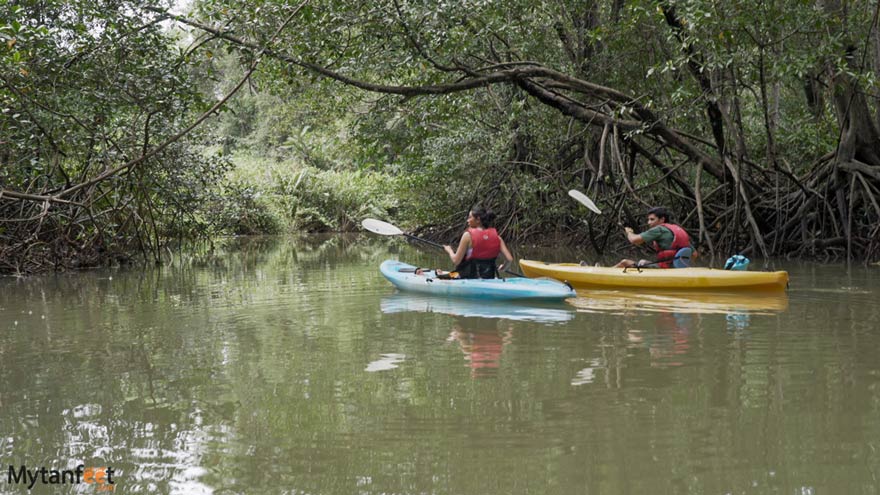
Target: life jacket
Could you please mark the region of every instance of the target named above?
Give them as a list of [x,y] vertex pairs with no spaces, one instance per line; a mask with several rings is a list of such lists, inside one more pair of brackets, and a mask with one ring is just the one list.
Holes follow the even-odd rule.
[[501,241],[495,228],[482,229],[470,228],[466,231],[470,234],[471,240],[471,247],[465,259],[480,259],[478,260],[490,259],[495,260],[500,252]]
[[689,236],[685,230],[676,224],[670,224],[665,223],[657,225],[668,228],[673,233],[674,237],[673,241],[669,249],[662,250],[657,241],[652,242],[652,247],[657,253],[657,265],[661,268],[671,268],[674,258],[679,250],[690,246],[690,241]]
[[465,258],[456,268],[462,278],[497,278],[497,268],[495,264],[495,260],[500,252],[501,241],[495,228],[482,229],[470,228],[466,231],[470,234],[471,240],[471,248],[469,249]]

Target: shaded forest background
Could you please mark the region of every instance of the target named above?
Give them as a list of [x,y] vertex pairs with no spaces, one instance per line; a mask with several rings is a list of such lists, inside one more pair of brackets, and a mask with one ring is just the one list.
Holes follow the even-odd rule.
[[[0,272],[20,274],[142,260],[161,262],[170,244],[228,234],[355,230],[362,217],[379,217],[447,242],[460,232],[467,208],[480,202],[500,213],[502,234],[514,242],[577,244],[603,254],[626,247],[619,225],[641,225],[647,206],[667,205],[706,253],[872,261],[880,258],[880,39],[877,2],[565,0],[352,1],[308,0],[303,2],[195,0],[185,6],[164,1],[0,1]],[[572,187],[586,192],[604,212],[594,215],[565,195]]]

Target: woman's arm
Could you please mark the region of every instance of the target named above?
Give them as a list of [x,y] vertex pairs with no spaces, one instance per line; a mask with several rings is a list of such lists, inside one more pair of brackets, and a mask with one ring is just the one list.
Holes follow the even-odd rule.
[[457,250],[455,251],[452,250],[451,246],[447,245],[444,246],[444,250],[449,254],[450,258],[455,266],[458,266],[464,259],[468,248],[470,244],[470,234],[466,231],[462,236]]
[[513,262],[513,258],[503,239],[499,237],[500,243],[500,249],[506,260],[506,263],[502,264],[499,268],[503,267]]

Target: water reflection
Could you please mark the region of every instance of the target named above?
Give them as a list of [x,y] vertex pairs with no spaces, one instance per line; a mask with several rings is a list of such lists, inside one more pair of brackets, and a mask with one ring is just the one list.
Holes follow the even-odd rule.
[[647,348],[649,353],[651,367],[670,367],[681,366],[683,362],[682,358],[688,353],[691,347],[692,334],[698,327],[697,315],[681,312],[668,312],[656,312],[645,329],[630,329],[627,333],[627,339],[633,348]]
[[470,368],[472,378],[496,377],[500,367],[504,347],[512,342],[514,331],[512,322],[516,321],[548,324],[568,322],[577,314],[563,302],[555,303],[496,301],[485,301],[466,299],[424,296],[399,292],[382,298],[381,303],[381,312],[388,314],[411,312],[422,313],[433,313],[454,316],[451,320],[452,328],[447,339],[448,342],[456,342],[465,358],[466,366]]
[[394,313],[411,311],[416,312],[427,312],[475,318],[503,319],[547,323],[558,323],[568,321],[575,317],[575,312],[563,303],[538,303],[499,301],[484,301],[469,299],[450,298],[426,296],[403,293],[397,293],[382,298],[380,310],[384,313]]
[[505,346],[512,342],[514,329],[510,323],[503,320],[456,317],[447,341],[457,342],[471,371],[471,378],[482,378],[496,376],[501,364],[502,355]]
[[749,312],[731,312],[726,314],[725,318],[727,323],[727,331],[737,334],[742,334],[750,326],[751,316]]
[[373,361],[368,364],[365,370],[367,372],[374,372],[391,370],[398,368],[398,364],[405,360],[406,356],[402,354],[392,353],[382,354],[378,360]]
[[718,314],[743,313],[768,315],[785,311],[788,307],[788,295],[784,292],[753,293],[699,292],[685,292],[677,291],[659,292],[623,290],[600,290],[578,289],[578,297],[568,300],[578,311],[589,312],[610,312],[620,314],[632,311],[669,312],[693,314]]

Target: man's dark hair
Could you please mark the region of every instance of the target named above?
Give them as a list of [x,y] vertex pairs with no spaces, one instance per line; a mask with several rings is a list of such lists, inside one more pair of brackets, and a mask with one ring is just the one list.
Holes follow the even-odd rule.
[[647,215],[651,215],[652,214],[663,220],[662,224],[663,223],[670,223],[672,219],[670,214],[665,207],[655,207],[648,210]]

